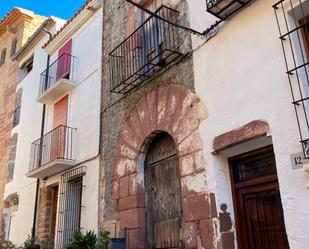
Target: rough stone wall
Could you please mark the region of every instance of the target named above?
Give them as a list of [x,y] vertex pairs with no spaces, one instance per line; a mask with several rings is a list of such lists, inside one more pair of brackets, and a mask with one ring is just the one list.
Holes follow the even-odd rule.
[[[101,138],[102,153],[101,154],[100,177],[99,223],[101,229],[108,229],[112,231],[112,236],[119,235],[119,214],[117,210],[117,203],[112,197],[112,183],[113,167],[115,160],[116,147],[117,147],[122,129],[131,112],[143,96],[160,86],[175,84],[179,84],[184,86],[194,92],[193,63],[191,53],[191,37],[189,33],[179,30],[181,43],[181,51],[187,55],[183,60],[163,73],[145,83],[139,89],[125,95],[113,94],[110,93],[109,76],[109,58],[108,53],[111,51],[125,39],[126,31],[126,26],[128,19],[128,14],[130,5],[121,0],[108,0],[104,2],[103,57],[103,63],[102,122],[103,128]],[[186,1],[180,0],[178,1],[165,1],[166,4],[180,11],[179,23],[188,27],[187,6]]]
[[170,84],[166,86],[161,86],[146,94],[140,101],[134,111],[132,111],[128,120],[123,127],[116,152],[113,173],[112,198],[117,201],[117,209],[120,214],[120,229],[128,228],[128,248],[145,248],[145,202],[143,197],[145,193],[143,161],[146,155],[148,146],[157,133],[162,131],[170,134],[176,145],[179,164],[179,176],[181,188],[180,197],[182,201],[184,242],[185,248],[201,248],[210,249],[214,248],[217,230],[218,218],[215,195],[206,191],[206,169],[202,151],[203,145],[199,131],[199,124],[207,118],[206,110],[199,98],[183,85]]
[[49,239],[50,239],[51,232],[51,228],[52,206],[52,202],[53,192],[51,188],[46,187],[42,187],[40,190],[39,201],[39,207],[38,212],[39,210],[38,217],[38,239],[42,241]]
[[[5,48],[7,49],[5,63],[0,68],[0,144],[0,220],[2,220],[3,197],[6,182],[7,182],[9,158],[9,149],[10,145],[13,113],[15,108],[16,90],[16,86],[18,79],[18,63],[11,60],[10,57],[11,47],[13,40],[17,38],[17,50],[22,46],[33,33],[41,24],[44,20],[44,18],[40,16],[34,16],[32,18],[20,16],[20,17],[16,19],[14,26],[16,32],[14,33],[7,31],[2,34],[0,38],[0,51]],[[3,237],[4,229],[0,228],[0,244]]]

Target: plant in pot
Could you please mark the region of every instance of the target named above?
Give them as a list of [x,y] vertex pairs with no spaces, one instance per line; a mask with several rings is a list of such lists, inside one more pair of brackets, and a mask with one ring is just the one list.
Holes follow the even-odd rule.
[[76,230],[73,234],[73,236],[70,242],[70,246],[66,248],[71,249],[95,249],[96,247],[97,238],[94,232],[95,231],[86,231],[86,233],[84,235],[80,230]]
[[49,239],[45,240],[39,242],[40,246],[41,249],[54,249],[54,245],[55,245],[53,240]]
[[108,231],[100,231],[100,234],[99,239],[97,244],[96,249],[107,249],[108,247],[109,242],[110,240],[109,235],[110,237],[110,232]]
[[2,245],[2,249],[17,249],[16,245],[11,241],[5,240]]
[[37,240],[38,239],[31,237],[29,234],[28,237],[21,248],[24,249],[41,249],[40,245],[36,242]]

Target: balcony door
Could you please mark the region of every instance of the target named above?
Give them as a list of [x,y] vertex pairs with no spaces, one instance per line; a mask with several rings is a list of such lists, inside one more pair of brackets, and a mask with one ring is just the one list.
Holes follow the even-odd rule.
[[236,217],[236,221],[238,240],[238,248],[243,249],[289,249],[289,246],[286,233],[282,206],[279,187],[276,170],[275,158],[271,147],[262,150],[247,154],[231,160],[230,168],[232,177],[234,197],[234,202]]
[[51,160],[49,161],[53,161],[57,159],[65,159],[66,139],[66,127],[67,123],[68,103],[68,95],[66,95],[55,103],[54,105],[53,122],[53,130],[51,134]]
[[72,41],[72,39],[70,39],[63,47],[59,49],[58,54],[57,72],[56,76],[56,80],[63,78],[69,79],[70,77],[71,59]]

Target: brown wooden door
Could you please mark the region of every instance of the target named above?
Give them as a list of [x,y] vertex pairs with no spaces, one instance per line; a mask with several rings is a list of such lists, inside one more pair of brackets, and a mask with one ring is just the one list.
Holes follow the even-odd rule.
[[233,182],[236,218],[236,223],[238,235],[239,249],[289,249],[289,246],[286,233],[279,187],[277,178],[275,160],[273,152],[269,147],[266,150],[258,151],[250,155],[246,155],[236,159],[231,164],[232,180]]
[[238,191],[238,197],[239,205],[243,207],[241,210],[241,214],[244,218],[243,227],[243,234],[247,233],[244,241],[243,239],[244,248],[261,249],[287,249],[289,248],[286,235],[281,201],[279,189],[277,183],[271,183],[255,187],[245,188]]
[[182,217],[181,196],[180,183],[178,169],[179,165],[174,142],[170,136],[166,134],[162,134],[155,138],[148,151],[147,156],[145,171],[146,201],[146,238],[147,248],[182,248]]

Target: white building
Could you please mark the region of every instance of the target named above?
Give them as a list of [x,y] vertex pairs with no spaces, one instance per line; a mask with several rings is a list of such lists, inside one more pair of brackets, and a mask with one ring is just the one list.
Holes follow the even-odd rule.
[[[199,129],[203,139],[207,178],[207,188],[216,195],[218,209],[223,218],[230,215],[233,224],[223,226],[226,220],[219,218],[221,236],[215,242],[223,244],[223,248],[287,248],[296,249],[308,249],[309,235],[307,231],[309,226],[309,201],[308,190],[309,176],[306,169],[302,145],[299,141],[304,140],[304,152],[306,148],[306,142],[308,131],[305,114],[308,110],[306,102],[308,83],[306,79],[308,55],[308,1],[281,1],[273,7],[276,1],[264,0],[253,1],[225,19],[226,15],[240,5],[235,1],[207,1],[208,10],[223,18],[218,18],[209,13],[205,13],[205,0],[189,1],[191,27],[200,31],[205,30],[217,21],[224,19],[211,33],[215,36],[209,40],[192,35],[196,93],[207,109],[208,117],[204,120]],[[282,40],[288,66],[287,70],[279,36],[285,34],[285,40]],[[293,101],[287,71],[295,68],[290,76],[294,97]],[[277,15],[281,34],[279,34],[274,8]],[[220,12],[225,6],[227,2],[231,2],[230,7]],[[303,137],[299,138],[298,123]],[[304,95],[300,96],[299,85]],[[295,105],[290,103],[302,99]],[[295,116],[296,109],[299,121]],[[281,211],[280,194],[282,203]]]
[[[12,133],[18,133],[14,180],[7,184],[5,192],[6,196],[17,196],[19,201],[10,217],[10,223],[7,238],[17,244],[21,244],[34,227],[36,236],[41,240],[51,239],[55,240],[57,249],[68,243],[74,230],[79,229],[98,231],[98,189],[100,114],[101,92],[102,79],[101,75],[102,33],[103,14],[101,2],[97,0],[90,0],[85,3],[67,23],[54,18],[48,19],[48,27],[42,26],[17,54],[15,58],[23,69],[22,78],[17,87],[17,91],[22,91],[19,125],[15,126]],[[35,206],[37,210],[37,214],[34,220]],[[39,183],[37,193],[37,178]],[[27,74],[23,73],[28,70]]]
[[[63,25],[64,21],[55,17],[51,17],[47,19],[22,48],[18,51],[14,57],[17,58],[20,66],[20,80],[17,84],[16,90],[17,92],[17,105],[20,108],[15,112],[14,123],[14,127],[12,130],[12,137],[14,137],[16,151],[15,160],[15,167],[11,174],[11,181],[6,184],[5,193],[5,199],[11,199],[15,197],[15,207],[12,206],[6,221],[6,239],[11,240],[19,244],[23,242],[31,232],[34,212],[36,185],[36,180],[27,177],[30,154],[31,143],[40,133],[42,105],[37,103],[35,99],[37,94],[38,82],[40,78],[40,71],[44,70],[47,56],[41,48],[44,43],[48,40],[48,36],[44,31],[45,28],[48,32],[54,33]],[[20,229],[21,225],[24,229]]]

